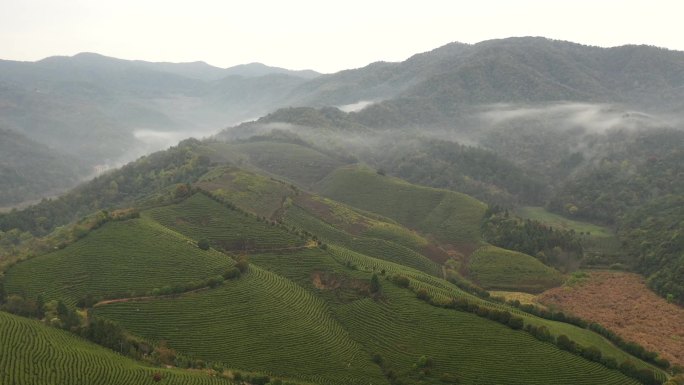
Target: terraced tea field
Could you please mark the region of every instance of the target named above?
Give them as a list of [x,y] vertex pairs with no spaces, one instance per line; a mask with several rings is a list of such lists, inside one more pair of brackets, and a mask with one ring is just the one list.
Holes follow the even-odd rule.
[[206,373],[148,367],[63,331],[47,327],[35,321],[0,312],[0,384],[15,385],[51,385],[58,384],[81,385],[127,385],[154,384],[153,376],[156,372],[162,375],[162,384],[191,385],[230,385],[229,381],[210,376]]
[[[486,321],[472,314],[439,308],[420,302],[409,292],[386,282],[383,286],[383,293],[391,300],[383,301],[364,299],[335,307],[335,314],[358,341],[363,341],[367,349],[382,356],[389,369],[413,379],[417,383],[421,378],[425,383],[438,384],[443,374],[448,373],[460,379],[460,384],[505,384],[509,385],[552,384],[587,385],[592,384],[638,384],[620,373],[561,350],[547,343],[541,343],[525,332],[512,330],[506,326]],[[433,357],[434,363],[430,376],[422,376],[413,366],[421,356]]]
[[492,246],[483,246],[477,250],[470,256],[468,266],[470,278],[486,289],[520,291],[538,293],[563,283],[563,276],[556,270],[545,265],[529,255]]
[[261,141],[230,145],[228,151],[238,152],[247,155],[249,162],[261,169],[305,186],[310,186],[323,178],[335,169],[345,163],[306,146],[289,143]]
[[317,185],[317,190],[323,195],[358,208],[376,213],[395,220],[407,227],[433,236],[440,241],[467,252],[471,251],[479,244],[480,238],[479,230],[480,222],[486,208],[484,204],[469,196],[451,191],[413,185],[397,178],[381,176],[372,170],[355,166],[348,166],[337,169]]
[[18,264],[7,272],[6,285],[8,293],[16,293],[35,298],[41,294],[45,301],[60,299],[72,304],[86,295],[128,297],[134,295],[142,295],[155,288],[183,284],[221,274],[233,264],[232,260],[224,254],[211,250],[203,251],[196,246],[195,242],[148,219],[143,218],[119,222],[109,222],[77,242],[57,251],[39,256]]
[[350,265],[361,271],[374,272],[385,270],[387,274],[392,275],[397,274],[409,277],[411,289],[425,289],[431,297],[437,300],[446,302],[453,298],[464,298],[479,305],[494,309],[507,311],[523,318],[525,323],[534,325],[547,327],[553,336],[566,335],[582,346],[593,346],[600,350],[604,357],[613,357],[618,362],[629,360],[635,363],[636,367],[654,370],[661,378],[665,374],[651,365],[639,360],[617,348],[607,340],[599,335],[586,329],[582,329],[567,323],[552,321],[530,315],[512,307],[493,302],[486,301],[463,291],[454,285],[446,281],[407,267],[387,261],[373,258],[334,245],[327,248],[331,255],[341,264],[345,266]]
[[373,257],[390,261],[409,266],[433,275],[439,275],[441,271],[440,266],[423,255],[398,243],[386,240],[369,237],[361,235],[354,236],[336,228],[315,217],[303,209],[297,206],[292,206],[287,211],[285,217],[285,222],[306,230],[319,237],[322,241],[338,244],[350,249]]
[[269,219],[280,210],[284,199],[294,196],[295,192],[291,186],[282,182],[271,179],[262,175],[231,167],[220,167],[211,171],[200,179],[195,185],[234,204],[244,210]]
[[212,246],[221,250],[236,251],[293,248],[305,245],[304,240],[278,226],[273,226],[265,222],[258,221],[255,217],[228,208],[224,205],[213,200],[200,192],[177,204],[150,209],[141,214],[145,217],[149,217],[160,223],[193,239],[198,240],[204,238],[208,239]]
[[252,265],[249,273],[237,280],[229,281],[217,289],[185,295],[180,298],[131,303],[117,303],[96,308],[96,314],[116,321],[135,334],[154,340],[166,339],[170,346],[182,352],[209,361],[220,361],[235,369],[251,370],[323,384],[364,384],[385,382],[380,371],[370,360],[370,356],[331,315],[324,302],[294,282]]

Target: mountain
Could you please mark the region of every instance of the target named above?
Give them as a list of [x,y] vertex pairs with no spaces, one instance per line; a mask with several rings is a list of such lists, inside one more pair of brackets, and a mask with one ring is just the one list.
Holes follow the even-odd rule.
[[284,68],[268,66],[261,63],[253,63],[237,65],[232,67],[224,68],[213,66],[201,61],[181,63],[167,62],[153,62],[138,60],[124,60],[88,52],[84,52],[71,56],[58,56],[46,58],[38,62],[53,65],[59,63],[68,63],[85,68],[104,68],[120,70],[134,68],[139,68],[178,75],[188,78],[206,81],[218,80],[228,76],[257,77],[275,74],[291,75],[308,79],[318,77],[320,73],[310,70],[289,70]]
[[[320,76],[308,71],[291,71],[254,63],[223,69],[202,62],[184,63],[157,63],[116,59],[92,53],[83,53],[70,57],[51,57],[34,63],[0,61],[0,124],[60,152],[72,154],[90,166],[100,170],[117,166],[149,152],[168,147],[185,138],[208,136],[223,128],[273,112],[282,107],[312,107],[335,106],[354,112],[348,119],[358,127],[389,129],[404,127],[415,129],[440,128],[469,134],[486,133],[488,128],[501,122],[500,116],[512,116],[520,110],[543,109],[550,104],[580,103],[613,108],[630,117],[614,124],[672,125],[682,107],[684,83],[684,53],[644,46],[627,46],[611,48],[590,47],[567,42],[528,37],[486,41],[472,45],[452,43],[397,63],[377,62],[364,67]],[[534,124],[546,121],[534,116]]]
[[314,70],[290,70],[278,67],[268,66],[264,64],[255,62],[251,63],[238,65],[225,69],[224,73],[228,75],[234,75],[246,77],[257,77],[275,74],[281,74],[301,77],[303,78],[312,79],[322,75]]
[[60,153],[41,144],[35,142],[18,133],[0,128],[0,178],[3,182],[0,186],[0,206],[10,205],[31,200],[37,200],[47,196],[56,195],[65,191],[81,180],[81,176],[89,170],[84,164],[73,157]]
[[[597,322],[595,315],[618,310],[587,303],[587,319],[538,303],[536,295],[550,289],[572,296],[597,283],[588,269],[630,270],[659,295],[649,310],[678,320],[682,299],[682,153],[684,134],[681,124],[682,53],[649,47],[629,46],[606,49],[538,38],[512,38],[469,45],[454,43],[397,63],[375,63],[363,68],[308,79],[283,73],[260,74],[264,67],[250,64],[225,77],[204,63],[173,64],[132,62],[86,54],[34,63],[0,62],[2,136],[18,153],[11,169],[58,166],[74,152],[88,168],[105,156],[121,160],[131,143],[139,144],[137,155],[177,140],[228,117],[237,120],[213,137],[186,140],[100,175],[61,196],[0,215],[0,309],[44,324],[21,325],[29,320],[0,315],[0,326],[15,342],[18,330],[31,330],[42,341],[52,341],[59,328],[138,361],[122,363],[129,379],[158,375],[135,366],[173,366],[191,371],[164,370],[159,376],[189,375],[186,381],[263,384],[567,384],[675,384],[684,361],[676,347],[652,342],[684,337],[682,326],[629,321],[646,330],[637,342]],[[35,383],[52,383],[55,369],[14,348],[12,363]],[[85,345],[73,351],[75,363],[105,357]],[[628,304],[638,301],[629,290],[613,290],[605,296]],[[117,382],[104,369],[93,381],[108,384]],[[37,149],[36,164],[20,157]],[[22,170],[31,182],[47,176]]]
[[[69,154],[86,168],[74,168],[76,180],[93,174],[95,169],[101,170],[119,166],[144,154],[170,146],[185,138],[207,136],[223,127],[264,114],[280,103],[295,86],[305,82],[313,73],[301,73],[253,64],[243,68],[221,69],[202,63],[156,63],[123,60],[90,53],[83,53],[70,57],[52,57],[34,63],[6,61],[0,61],[0,124],[59,153]],[[51,185],[47,182],[45,192],[52,191],[66,185]],[[26,199],[33,199],[34,195],[29,194]]]
[[[498,249],[483,241],[478,230],[486,205],[461,193],[413,185],[362,166],[351,166],[305,145],[264,140],[230,142],[188,140],[171,149],[146,157],[103,176],[62,197],[1,217],[4,237],[20,232],[21,237],[5,260],[20,262],[5,264],[1,301],[3,310],[43,320],[50,328],[10,316],[0,316],[0,326],[6,331],[30,327],[40,331],[42,340],[67,335],[54,328],[65,329],[145,363],[196,369],[188,372],[162,371],[164,376],[211,374],[216,381],[328,384],[462,383],[537,384],[630,384],[662,382],[666,374],[649,362],[620,349],[582,323],[567,316],[489,298],[471,282],[493,285],[496,276],[507,276],[506,287],[522,290],[535,290],[530,283],[556,286],[563,275],[530,256]],[[82,340],[75,361],[107,356]],[[48,383],[46,371],[32,371],[36,383]],[[13,365],[35,366],[30,360],[12,355]],[[327,197],[304,190],[295,180],[310,184]],[[268,147],[281,149],[266,159],[259,157]],[[510,274],[512,268],[527,273],[523,281]],[[289,168],[278,165],[277,154],[285,154]],[[105,385],[114,382],[100,373],[95,378]],[[72,222],[76,212],[89,213]],[[35,237],[24,230],[48,236]]]

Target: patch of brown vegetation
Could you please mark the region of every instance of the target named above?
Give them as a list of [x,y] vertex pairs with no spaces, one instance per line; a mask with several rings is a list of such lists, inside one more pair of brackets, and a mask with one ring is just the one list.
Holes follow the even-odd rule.
[[672,363],[684,365],[684,308],[668,302],[648,289],[643,278],[637,274],[607,271],[597,271],[589,273],[589,278],[574,285],[550,289],[538,297],[538,301],[548,306],[553,306],[585,319],[597,322],[614,331],[626,340],[638,343],[649,350],[657,352]]
[[441,265],[445,263],[449,258],[458,254],[455,250],[450,252],[446,251],[437,245],[430,242],[426,246],[422,248],[421,253],[429,259]]
[[368,281],[351,278],[346,275],[320,271],[314,271],[311,275],[312,282],[315,287],[320,290],[331,290],[344,289],[351,290],[359,294],[368,294],[370,289],[370,285]]

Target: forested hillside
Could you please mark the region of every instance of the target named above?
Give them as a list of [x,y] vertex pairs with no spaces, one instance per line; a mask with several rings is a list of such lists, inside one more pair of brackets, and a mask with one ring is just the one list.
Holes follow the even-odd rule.
[[88,170],[84,163],[73,157],[55,151],[44,145],[35,142],[18,133],[0,128],[0,182],[0,207],[54,195],[62,192],[76,184]]

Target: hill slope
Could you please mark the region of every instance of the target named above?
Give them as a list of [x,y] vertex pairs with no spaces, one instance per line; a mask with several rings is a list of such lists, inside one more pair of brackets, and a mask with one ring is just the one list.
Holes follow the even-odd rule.
[[53,150],[44,145],[35,142],[16,132],[0,128],[0,207],[33,199],[38,199],[58,193],[75,185],[79,180],[81,176],[88,172],[88,168],[82,163],[71,157]]
[[192,385],[229,384],[228,381],[215,378],[203,373],[147,367],[113,352],[74,336],[67,332],[47,327],[35,321],[0,312],[0,384],[29,385],[67,384],[80,385],[137,385],[143,383],[153,383],[153,374],[160,373],[165,384],[183,384]]
[[383,176],[369,169],[351,166],[338,169],[318,184],[317,189],[321,194],[362,209],[377,213],[396,220],[411,229],[416,229],[458,249],[468,252],[473,250],[479,242],[479,225],[485,210],[484,204],[463,194],[413,185],[395,178]]

